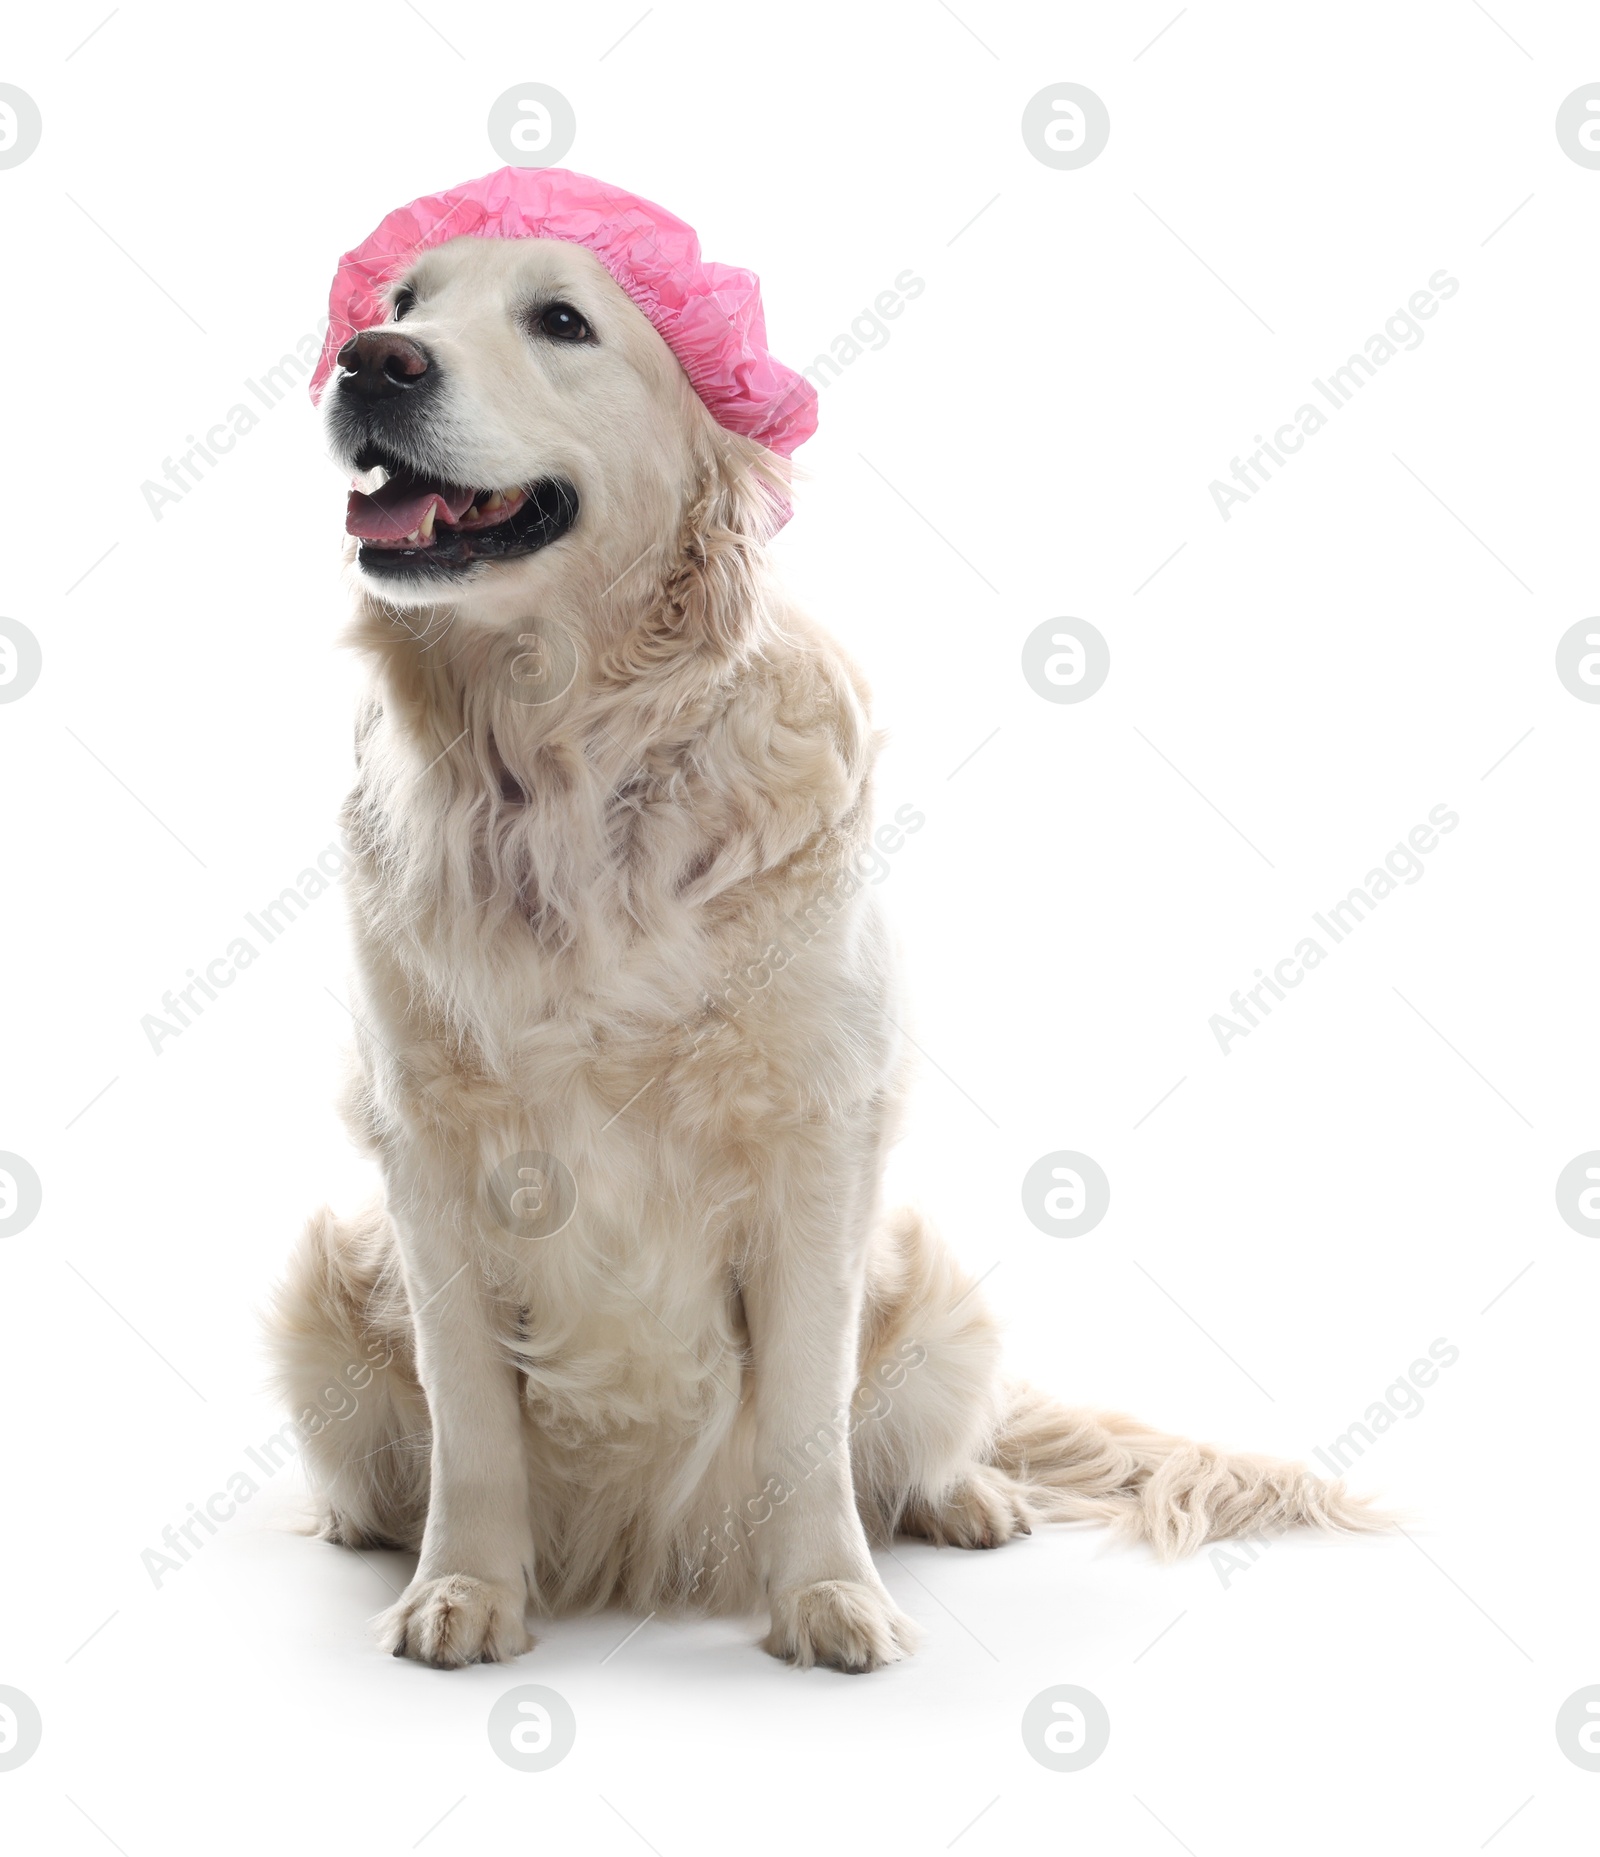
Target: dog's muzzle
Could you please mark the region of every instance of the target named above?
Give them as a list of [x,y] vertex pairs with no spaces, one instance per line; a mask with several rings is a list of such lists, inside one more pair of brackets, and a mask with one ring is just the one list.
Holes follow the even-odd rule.
[[476,564],[520,558],[548,546],[570,530],[578,517],[578,492],[566,478],[542,477],[526,484],[482,489],[463,484],[432,436],[443,373],[435,357],[421,342],[389,327],[357,333],[340,349],[329,428],[342,458],[368,481],[353,483],[347,506],[347,532],[359,539],[358,563],[365,572],[383,577],[455,578]]

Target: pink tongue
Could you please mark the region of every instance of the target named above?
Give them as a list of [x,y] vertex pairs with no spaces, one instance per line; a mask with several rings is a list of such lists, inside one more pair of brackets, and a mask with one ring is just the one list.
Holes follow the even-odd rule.
[[348,499],[346,532],[363,539],[388,540],[400,539],[418,529],[431,507],[436,508],[436,519],[454,523],[474,501],[475,491],[452,486],[419,488],[415,485],[391,481],[369,495],[352,489]]

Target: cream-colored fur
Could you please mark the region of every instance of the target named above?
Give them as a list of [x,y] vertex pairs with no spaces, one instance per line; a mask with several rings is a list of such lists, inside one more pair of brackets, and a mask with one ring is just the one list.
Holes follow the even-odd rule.
[[[565,475],[582,500],[577,526],[541,553],[477,567],[459,588],[398,592],[355,571],[354,641],[371,663],[372,693],[358,724],[358,781],[345,809],[359,1037],[348,1119],[381,1168],[382,1199],[353,1219],[313,1218],[279,1301],[274,1346],[331,1540],[418,1549],[416,1578],[381,1627],[394,1651],[447,1667],[528,1650],[527,1615],[608,1606],[770,1613],[766,1648],[795,1662],[868,1670],[905,1654],[916,1635],[880,1582],[868,1548],[901,1530],[963,1547],[993,1547],[1042,1520],[1104,1519],[1172,1555],[1215,1535],[1287,1526],[1370,1527],[1368,1511],[1299,1467],[1224,1455],[1113,1417],[1068,1411],[1002,1375],[995,1325],[971,1282],[920,1218],[879,1205],[879,1179],[905,1087],[904,1008],[875,890],[853,874],[871,826],[873,739],[861,677],[771,578],[763,543],[785,484],[782,461],[715,425],[662,340],[588,252],[563,243],[461,239],[420,260],[406,334],[428,344],[445,376],[424,436],[455,482],[494,487]],[[555,1157],[577,1191],[573,1216],[549,1237],[520,1237],[496,1216],[496,1170],[532,1152]],[[553,294],[581,308],[598,341],[572,350],[530,340],[521,311]],[[573,672],[529,685],[527,653]]]

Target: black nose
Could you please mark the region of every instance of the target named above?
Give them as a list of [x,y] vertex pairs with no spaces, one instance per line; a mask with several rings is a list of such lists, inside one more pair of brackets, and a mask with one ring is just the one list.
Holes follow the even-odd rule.
[[431,357],[419,342],[393,330],[382,329],[361,332],[353,336],[338,352],[337,361],[344,374],[340,384],[342,390],[369,402],[398,396],[422,384],[431,370]]

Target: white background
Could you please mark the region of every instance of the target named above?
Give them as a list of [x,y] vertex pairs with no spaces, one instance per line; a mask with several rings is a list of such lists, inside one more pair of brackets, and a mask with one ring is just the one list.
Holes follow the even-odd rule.
[[[1600,74],[1600,17],[1578,4],[1205,5],[1092,7],[658,4],[563,8],[383,4],[123,9],[70,5],[13,22],[1,72],[43,111],[39,151],[0,177],[7,341],[0,608],[41,639],[44,675],[0,716],[8,878],[0,1144],[38,1169],[44,1210],[0,1248],[6,1470],[1,1676],[43,1712],[41,1751],[0,1780],[0,1824],[16,1851],[545,1848],[639,1850],[1072,1846],[1123,1853],[1572,1849],[1600,1790],[1556,1745],[1556,1708],[1600,1675],[1591,1550],[1595,1245],[1556,1214],[1556,1174],[1600,1141],[1593,1062],[1594,781],[1600,714],[1557,681],[1556,641],[1593,610],[1596,232],[1600,178],[1557,146],[1557,105]],[[348,780],[355,667],[337,649],[342,484],[297,391],[158,522],[140,488],[317,322],[335,260],[395,205],[499,166],[484,127],[493,100],[527,80],[555,85],[577,111],[569,164],[657,199],[698,227],[706,254],[760,271],[775,353],[803,366],[908,266],[927,289],[825,392],[782,567],[868,671],[888,736],[879,803],[926,814],[886,877],[930,1058],[893,1183],[932,1211],[1008,1323],[1016,1363],[1055,1392],[1219,1441],[1304,1456],[1344,1431],[1440,1336],[1461,1356],[1353,1473],[1410,1515],[1407,1537],[1285,1540],[1239,1571],[1204,1557],[1170,1569],[1093,1531],[1052,1530],[988,1556],[899,1544],[881,1572],[927,1635],[916,1660],[859,1682],[786,1670],[753,1649],[754,1624],[669,1625],[617,1616],[547,1626],[523,1665],[441,1674],[381,1657],[365,1624],[406,1578],[405,1557],[343,1553],[295,1534],[299,1471],[285,1470],[158,1590],[139,1559],[276,1429],[256,1320],[301,1221],[324,1198],[349,1208],[371,1187],[334,1117],[348,955],[339,897],[325,897],[159,1057],[139,1023],[328,845]],[[1207,1023],[1440,803],[1461,816],[1424,868],[1225,1057]],[[1461,289],[1269,486],[1223,521],[1207,489],[1442,267]],[[484,1733],[490,1703],[521,1681],[552,1684],[577,1713],[576,1750],[544,1775],[502,1765]],[[1112,1180],[1110,1215],[1076,1240],[1035,1231],[1018,1196],[1028,1166],[1063,1147],[1091,1153]],[[1111,644],[1110,680],[1082,705],[1043,702],[1020,674],[1022,640],[1058,615],[1088,618]],[[1055,1683],[1090,1687],[1111,1712],[1110,1749],[1082,1773],[1048,1772],[1022,1745],[1023,1707]],[[1080,171],[1051,170],[1023,146],[1022,107],[1056,80],[1088,84],[1110,109],[1110,146]]]

